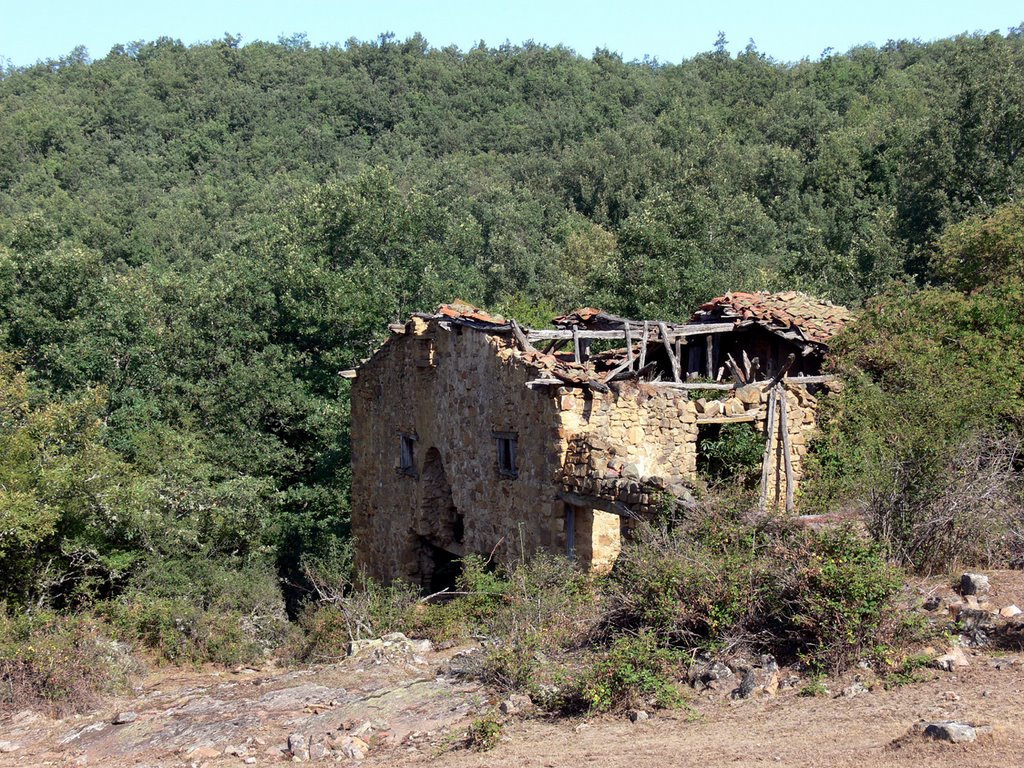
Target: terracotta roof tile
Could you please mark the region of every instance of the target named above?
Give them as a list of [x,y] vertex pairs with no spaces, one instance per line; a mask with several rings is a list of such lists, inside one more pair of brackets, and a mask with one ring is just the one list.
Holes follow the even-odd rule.
[[492,315],[481,309],[460,299],[457,299],[449,304],[443,304],[438,307],[437,314],[452,318],[461,319],[467,319],[497,325],[504,325],[506,321],[502,317]]

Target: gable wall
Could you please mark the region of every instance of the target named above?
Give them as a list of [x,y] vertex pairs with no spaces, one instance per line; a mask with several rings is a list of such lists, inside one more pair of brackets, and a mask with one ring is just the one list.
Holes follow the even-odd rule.
[[[353,518],[357,566],[376,579],[404,578],[421,584],[429,567],[422,564],[424,538],[457,555],[474,552],[487,556],[497,546],[496,559],[509,560],[542,547],[556,548],[563,523],[563,503],[556,497],[565,447],[555,396],[548,388],[530,389],[524,385],[534,374],[514,356],[504,339],[468,329],[443,330],[436,321],[413,320],[413,332],[392,338],[377,355],[360,369],[352,392]],[[423,461],[432,447],[439,452],[455,509],[463,517],[464,533],[461,547],[445,537],[436,524],[437,514],[429,499],[433,491],[425,481]],[[516,433],[518,477],[512,478],[499,474],[494,431]],[[416,478],[399,473],[399,432],[415,435]],[[434,339],[436,367],[416,368],[417,339],[428,335]]]

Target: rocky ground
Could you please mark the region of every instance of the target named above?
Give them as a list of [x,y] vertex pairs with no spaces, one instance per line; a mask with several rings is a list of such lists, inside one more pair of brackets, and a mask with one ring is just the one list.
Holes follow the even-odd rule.
[[[298,761],[386,766],[411,764],[427,766],[643,766],[694,765],[880,766],[884,765],[1017,766],[1024,764],[1024,651],[1014,632],[1022,617],[995,618],[998,611],[1024,603],[1024,578],[1020,572],[988,572],[991,588],[976,595],[958,595],[948,577],[921,582],[919,591],[934,618],[959,615],[969,629],[961,645],[935,645],[931,664],[913,672],[912,680],[883,679],[864,667],[817,687],[797,670],[777,669],[770,657],[695,668],[689,706],[682,710],[571,720],[547,718],[529,711],[528,701],[503,701],[460,673],[476,656],[471,646],[439,651],[399,636],[358,645],[343,662],[303,670],[158,671],[148,676],[134,696],[110,701],[102,710],[59,720],[29,710],[5,717],[0,725],[0,766],[243,766]],[[485,715],[503,723],[496,748],[480,753],[465,748],[468,723]]]

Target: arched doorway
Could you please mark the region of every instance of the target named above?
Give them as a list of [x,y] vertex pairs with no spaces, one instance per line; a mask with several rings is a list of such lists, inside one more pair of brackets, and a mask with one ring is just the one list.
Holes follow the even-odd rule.
[[460,559],[463,553],[464,519],[455,506],[450,486],[438,448],[431,447],[425,455],[421,479],[421,503],[416,517],[415,532],[418,544],[418,566],[420,586],[431,593],[454,588],[461,569]]

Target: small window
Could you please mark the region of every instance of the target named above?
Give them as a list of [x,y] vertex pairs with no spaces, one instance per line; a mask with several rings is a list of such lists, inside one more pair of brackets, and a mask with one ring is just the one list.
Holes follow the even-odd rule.
[[400,439],[400,451],[399,464],[398,468],[401,473],[415,477],[416,476],[415,463],[415,444],[417,437],[403,433],[399,435]]
[[518,476],[517,459],[517,434],[510,432],[494,432],[493,435],[496,441],[497,449],[497,462],[498,470],[501,475],[514,478]]

